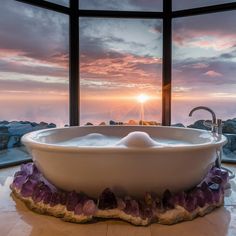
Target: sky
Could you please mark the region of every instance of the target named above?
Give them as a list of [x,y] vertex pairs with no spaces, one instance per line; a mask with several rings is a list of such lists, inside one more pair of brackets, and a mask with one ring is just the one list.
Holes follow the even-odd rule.
[[[173,69],[172,73],[173,81],[173,99],[172,103],[173,113],[173,121],[187,123],[192,121],[187,117],[188,112],[191,108],[200,104],[211,107],[216,113],[219,118],[227,119],[236,117],[236,111],[235,107],[236,97],[236,28],[234,24],[236,15],[236,11],[228,11],[228,12],[175,19],[173,23]],[[203,119],[210,118],[208,114],[200,112],[194,118]],[[185,114],[186,119],[182,115]]]
[[[162,21],[153,19],[144,20],[140,19],[112,19],[80,18],[80,55],[81,125],[88,121],[97,124],[103,121],[115,120],[124,121],[140,119],[140,104],[136,99],[139,94],[147,94],[150,98],[144,105],[144,120],[161,121],[162,40]],[[68,123],[69,102],[68,97],[68,16],[31,6],[11,0],[1,0],[0,19],[0,120],[22,120],[54,122],[60,127]],[[208,106],[214,109],[219,117],[224,119],[235,118],[236,114],[235,104],[236,100],[236,42],[235,11],[229,11],[222,13],[180,18],[173,20],[173,50],[172,123],[180,122],[188,124],[198,119],[210,118],[206,112],[198,112],[192,119],[187,116],[192,107],[200,105]],[[80,0],[80,9],[135,10],[162,11],[162,1],[128,0],[119,1],[111,0]],[[202,1],[173,0],[173,10],[210,5],[213,1]],[[51,0],[52,2],[68,6],[68,0]],[[226,3],[231,1],[218,0],[213,3]]]

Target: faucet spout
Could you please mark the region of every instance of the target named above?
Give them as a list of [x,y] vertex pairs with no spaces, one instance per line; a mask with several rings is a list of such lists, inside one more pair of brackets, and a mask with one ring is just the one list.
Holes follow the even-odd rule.
[[212,117],[212,124],[216,125],[215,124],[217,123],[216,116],[214,112],[214,111],[207,107],[203,106],[199,106],[194,108],[190,111],[189,116],[191,117],[194,111],[195,112],[197,110],[205,110],[211,113]]
[[[214,111],[207,107],[203,106],[199,106],[194,108],[190,111],[189,116],[191,117],[193,113],[197,110],[205,110],[211,113],[212,117],[212,121],[210,122],[203,121],[205,122],[203,123],[206,127],[210,127],[211,128],[211,132],[215,135],[216,134],[220,136],[222,135],[222,131],[223,123],[221,119],[216,119],[216,115],[215,115]],[[222,167],[221,166],[222,152],[222,148],[219,149],[221,150],[217,150],[217,157],[215,163],[216,167],[224,169],[227,171],[228,171],[230,177],[229,178],[231,179],[235,177],[235,175],[233,172],[226,168]]]

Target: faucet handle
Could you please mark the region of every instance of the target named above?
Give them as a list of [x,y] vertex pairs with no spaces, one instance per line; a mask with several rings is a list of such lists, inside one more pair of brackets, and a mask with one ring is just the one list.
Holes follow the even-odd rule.
[[224,122],[220,119],[217,119],[217,132],[218,134],[222,134],[222,130]]

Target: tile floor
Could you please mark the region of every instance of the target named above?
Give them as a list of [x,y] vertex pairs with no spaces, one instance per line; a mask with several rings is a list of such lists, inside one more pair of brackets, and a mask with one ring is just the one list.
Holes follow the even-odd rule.
[[[76,224],[64,222],[59,219],[49,216],[45,216],[37,214],[28,210],[22,202],[12,196],[9,188],[14,172],[20,168],[18,167],[14,167],[0,170],[0,236],[81,236],[134,236],[185,236],[236,236],[236,179],[231,181],[231,189],[227,191],[227,194],[225,198],[225,205],[211,213],[203,217],[198,218],[192,221],[180,223],[172,226],[167,226],[156,224],[146,227],[136,227],[124,222],[116,221],[107,221],[90,224]],[[228,165],[229,168],[236,171],[236,165]]]

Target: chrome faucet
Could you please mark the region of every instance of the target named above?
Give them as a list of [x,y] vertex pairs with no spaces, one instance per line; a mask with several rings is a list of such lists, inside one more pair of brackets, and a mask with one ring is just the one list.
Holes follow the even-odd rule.
[[[190,111],[189,116],[191,117],[194,111],[195,112],[197,110],[205,110],[210,112],[212,116],[212,121],[210,122],[204,121],[203,125],[204,124],[207,127],[211,128],[211,131],[213,135],[215,135],[217,134],[220,138],[222,134],[222,131],[223,123],[221,119],[216,119],[216,115],[215,115],[214,111],[207,107],[203,106],[199,106],[194,108]],[[223,152],[221,147],[218,151],[217,149],[216,152],[217,157],[215,163],[216,167],[226,170],[229,174],[229,179],[233,179],[235,177],[235,173],[231,170],[225,167],[223,167],[221,166],[222,156]]]
[[215,133],[220,134],[222,134],[222,130],[223,124],[221,119],[216,119],[216,115],[215,115],[214,111],[207,107],[203,106],[199,106],[194,108],[190,111],[189,116],[191,117],[194,111],[195,112],[197,110],[205,110],[211,113],[212,117],[212,121],[210,122],[204,121],[203,125],[209,128],[211,128],[212,133],[217,134]]
[[[222,125],[223,127],[222,120],[220,119],[216,119],[216,115],[215,115],[214,111],[207,107],[203,106],[199,106],[194,108],[190,111],[189,116],[191,117],[194,111],[195,112],[197,110],[205,110],[211,113],[212,117],[212,121],[210,122],[204,121],[203,123],[205,127],[211,128],[211,131],[213,135],[221,135],[222,133]],[[220,168],[221,168],[222,150],[222,148],[219,149],[221,150],[217,150],[216,153],[217,157],[215,163],[216,166]]]

